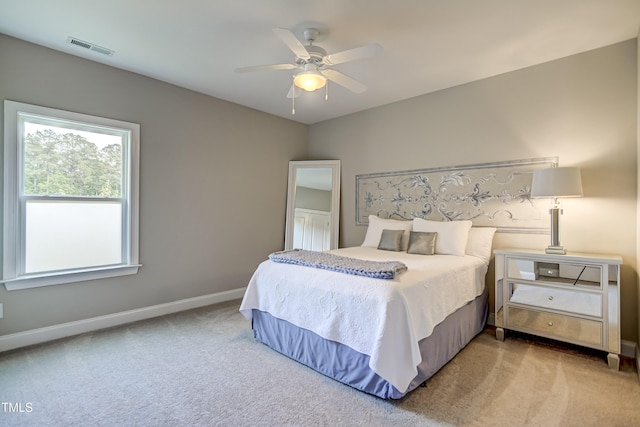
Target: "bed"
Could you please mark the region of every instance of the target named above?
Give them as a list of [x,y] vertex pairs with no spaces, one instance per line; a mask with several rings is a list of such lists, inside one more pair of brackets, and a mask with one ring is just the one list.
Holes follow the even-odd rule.
[[[399,399],[423,383],[449,361],[484,328],[488,312],[485,280],[495,228],[471,228],[470,221],[441,222],[423,220],[399,221],[371,217],[363,246],[333,250],[328,253],[353,260],[367,260],[377,262],[394,261],[406,266],[406,270],[387,280],[268,260],[259,265],[249,283],[240,307],[241,313],[251,321],[256,339],[281,353],[349,386],[385,399]],[[414,245],[416,236],[429,239],[427,247]],[[396,230],[390,247],[387,230]]]

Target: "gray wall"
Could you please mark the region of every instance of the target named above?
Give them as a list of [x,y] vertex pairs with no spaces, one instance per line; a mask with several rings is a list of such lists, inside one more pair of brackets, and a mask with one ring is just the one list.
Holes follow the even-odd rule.
[[[360,245],[367,228],[355,225],[355,175],[360,174],[558,156],[561,166],[577,166],[582,169],[585,198],[565,200],[561,234],[563,244],[568,250],[618,254],[623,257],[622,280],[622,339],[635,342],[638,335],[636,253],[636,170],[637,52],[635,39],[630,41],[377,108],[313,125],[310,129],[310,157],[315,158],[336,158],[341,160],[342,170],[341,213],[341,246]],[[546,247],[549,243],[549,235],[497,233],[494,248],[517,247]],[[487,279],[494,280],[491,272]]]
[[331,211],[332,193],[331,191],[320,190],[304,187],[297,186],[296,188],[295,207],[329,212]]
[[[640,164],[640,42],[637,42],[636,49],[637,47],[637,61],[636,65],[637,79],[636,77],[637,86],[636,90],[637,98],[637,110],[636,114],[637,120],[637,144],[638,150],[636,164]],[[637,176],[637,196],[636,207],[637,211],[636,220],[636,224],[640,224],[640,173]],[[640,285],[637,290],[638,294],[637,304],[638,314],[637,318],[638,324],[638,334],[636,342],[640,345]],[[636,229],[636,251],[637,265],[640,265],[640,230]],[[640,347],[636,346],[636,366],[640,366]],[[640,37],[640,30],[639,28],[638,36],[637,41]],[[640,378],[640,369],[639,367],[638,372],[639,380]]]
[[[108,314],[244,287],[258,264],[272,251],[283,249],[288,165],[289,160],[305,158],[307,151],[308,127],[303,125],[137,75],[0,35],[0,98],[139,123],[141,127],[140,230],[140,259],[143,266],[138,275],[8,292],[0,285],[0,302],[4,303],[4,318],[0,320],[0,335]],[[245,239],[246,235],[253,236],[249,245]]]
[[[340,159],[342,164],[341,247],[361,244],[366,228],[355,226],[355,174],[554,156],[559,156],[561,166],[581,166],[586,197],[565,204],[561,242],[570,250],[617,253],[624,256],[622,298],[623,340],[638,340],[638,311],[636,235],[637,135],[637,48],[634,40],[340,118],[309,127],[133,74],[0,35],[0,98],[141,123],[141,272],[134,276],[9,292],[0,287],[0,302],[4,303],[4,318],[0,320],[0,335],[224,291],[245,286],[258,263],[270,252],[283,248],[288,161],[294,159]],[[497,234],[494,247],[543,247],[548,245],[548,236]],[[250,234],[254,245],[246,245],[242,238]]]

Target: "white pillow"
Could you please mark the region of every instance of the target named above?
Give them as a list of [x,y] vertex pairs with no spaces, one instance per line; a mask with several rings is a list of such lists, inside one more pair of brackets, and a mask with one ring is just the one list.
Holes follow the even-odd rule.
[[412,229],[413,223],[412,221],[405,221],[389,219],[383,219],[371,214],[369,217],[369,222],[365,238],[361,246],[364,247],[371,247],[378,248],[383,230],[385,229],[396,230],[404,230],[404,234],[402,239],[401,248],[402,251],[406,251],[408,246],[409,233]]
[[413,231],[426,232],[434,232],[438,233],[436,240],[435,253],[440,254],[464,256],[465,254],[468,238],[468,234],[472,224],[471,220],[451,221],[434,221],[417,218],[413,219]]
[[468,240],[466,248],[466,254],[478,257],[488,264],[491,256],[492,243],[493,237],[497,229],[493,227],[472,227],[469,231],[468,236]]

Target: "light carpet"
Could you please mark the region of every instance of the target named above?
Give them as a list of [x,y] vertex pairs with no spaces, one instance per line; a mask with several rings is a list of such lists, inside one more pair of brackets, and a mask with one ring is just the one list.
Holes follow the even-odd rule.
[[469,344],[461,353],[429,380],[426,387],[417,389],[401,401],[385,401],[345,386],[279,354],[254,340],[250,324],[238,311],[238,300],[82,335],[0,354],[0,426],[640,426],[640,385],[633,360],[623,358],[620,372],[608,370],[605,354],[512,333],[504,342],[497,341],[489,327]]

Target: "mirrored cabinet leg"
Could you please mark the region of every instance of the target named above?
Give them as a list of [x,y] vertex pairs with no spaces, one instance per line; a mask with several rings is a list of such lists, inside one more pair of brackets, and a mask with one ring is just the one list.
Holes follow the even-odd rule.
[[505,333],[503,328],[496,328],[496,339],[500,341],[504,341],[505,337]]
[[612,353],[607,354],[607,358],[609,369],[615,370],[619,370],[620,360],[619,355]]

